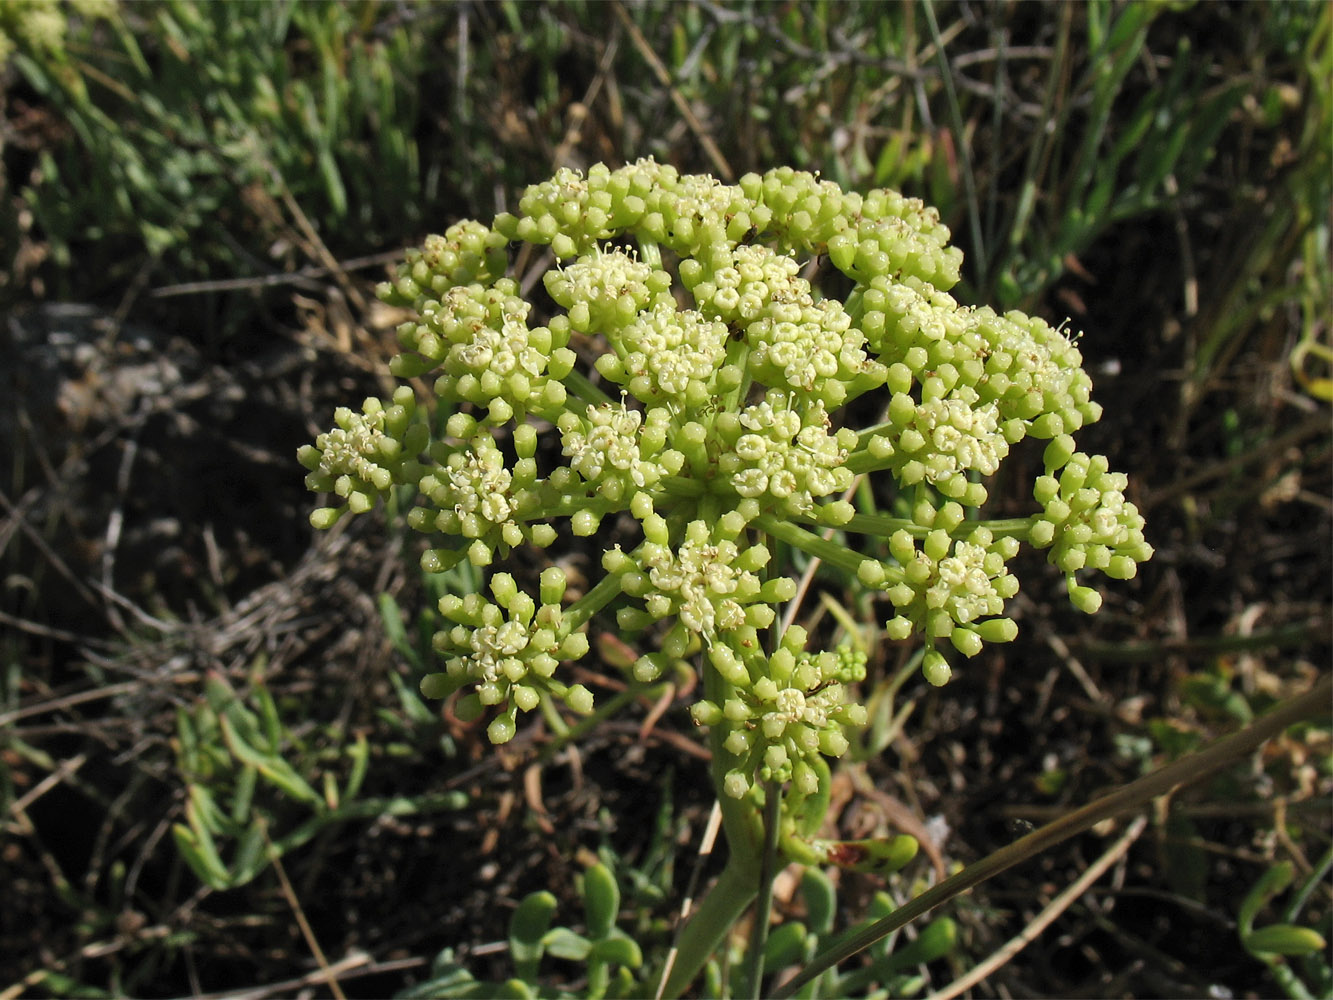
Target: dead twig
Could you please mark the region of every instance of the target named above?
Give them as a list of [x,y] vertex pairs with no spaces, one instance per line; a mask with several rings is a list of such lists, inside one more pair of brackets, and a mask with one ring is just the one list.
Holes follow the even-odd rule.
[[290,882],[281,861],[281,857],[265,829],[264,834],[269,859],[279,880],[282,893],[292,910],[300,931],[317,963],[323,979],[337,1000],[346,1000],[335,971],[328,962],[316,938]]

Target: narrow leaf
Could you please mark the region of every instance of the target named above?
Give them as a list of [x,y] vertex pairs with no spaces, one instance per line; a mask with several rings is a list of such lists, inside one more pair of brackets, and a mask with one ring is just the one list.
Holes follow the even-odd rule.
[[555,896],[548,891],[539,891],[526,896],[511,917],[509,927],[509,941],[518,977],[526,981],[534,981],[544,948],[543,940],[556,906]]
[[608,937],[614,928],[619,913],[620,893],[615,877],[605,865],[599,863],[588,869],[583,877],[583,889],[588,935],[592,940],[600,940]]

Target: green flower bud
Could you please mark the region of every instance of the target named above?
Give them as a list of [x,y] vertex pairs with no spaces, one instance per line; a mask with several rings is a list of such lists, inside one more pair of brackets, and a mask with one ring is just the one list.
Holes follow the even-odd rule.
[[727,773],[724,778],[723,792],[729,797],[737,799],[744,797],[750,786],[750,782],[741,772],[733,770]]
[[715,703],[708,701],[700,701],[691,706],[690,711],[696,725],[707,726],[714,726],[720,724],[724,717],[721,710]]
[[952,672],[947,660],[935,648],[930,648],[925,653],[922,664],[923,675],[928,682],[934,686],[942,686],[947,683],[951,676]]
[[955,648],[968,657],[972,657],[978,654],[982,648],[982,637],[974,630],[959,626],[952,629],[949,636],[951,642]]
[[497,717],[487,726],[487,736],[492,744],[500,745],[510,741],[516,733],[516,725],[515,714],[512,710],[505,714]]
[[565,700],[570,709],[577,713],[586,715],[592,712],[594,705],[593,695],[589,689],[582,685],[574,685],[567,690]]
[[1079,610],[1087,614],[1094,614],[1099,610],[1102,604],[1102,595],[1097,591],[1090,587],[1074,585],[1071,574],[1068,590],[1071,603]]
[[807,638],[804,630],[794,626],[785,632],[780,646],[767,660],[749,653],[749,667],[740,666],[746,658],[726,647],[713,646],[709,659],[736,689],[720,713],[709,708],[696,714],[696,719],[709,718],[713,724],[730,726],[727,742],[729,751],[746,759],[764,781],[791,782],[798,791],[811,795],[820,770],[811,764],[821,753],[838,757],[850,747],[845,730],[866,724],[865,707],[848,701],[845,685],[865,678],[865,655],[842,646],[837,652],[812,654],[802,648]]
[[475,692],[459,699],[455,706],[454,714],[461,722],[468,723],[475,721],[484,714],[485,706],[480,698]]

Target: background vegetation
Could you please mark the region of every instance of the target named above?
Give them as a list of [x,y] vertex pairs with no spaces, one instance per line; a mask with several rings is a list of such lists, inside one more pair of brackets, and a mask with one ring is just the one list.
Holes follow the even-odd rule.
[[[786,162],[858,189],[890,185],[939,206],[966,255],[960,299],[1022,308],[1078,328],[1106,416],[1087,436],[1130,476],[1158,556],[1092,620],[1067,612],[1057,582],[1028,566],[1017,643],[989,654],[939,692],[904,671],[914,651],[875,638],[884,610],[855,604],[832,572],[816,609],[874,644],[869,698],[879,711],[858,761],[839,774],[844,831],[931,830],[939,846],[889,884],[844,877],[839,898],[848,920],[864,915],[874,888],[902,901],[944,869],[1248,720],[1328,667],[1333,583],[1329,209],[1333,183],[1330,12],[1323,4],[825,2],[305,3],[157,3],[0,6],[0,265],[0,456],[0,942],[0,996],[388,994],[422,981],[443,948],[479,975],[509,968],[498,944],[522,895],[548,888],[577,923],[576,876],[599,857],[621,881],[624,928],[663,948],[707,810],[700,748],[679,703],[646,704],[556,750],[538,725],[502,752],[413,693],[429,647],[431,594],[476,580],[420,577],[410,532],[369,522],[314,540],[294,449],[328,423],[333,406],[383,389],[395,318],[370,292],[398,251],[461,217],[488,217],[556,167],[649,156],[727,178]],[[1294,730],[1246,767],[1162,805],[1122,862],[1027,949],[972,990],[972,996],[1270,995],[1276,988],[1328,991],[1327,968],[1241,948],[1241,931],[1292,915],[1330,935],[1330,727]],[[1107,846],[1106,830],[1008,873],[957,905],[958,947],[919,972],[921,988],[941,989],[1016,934]],[[598,630],[584,683],[613,691],[627,652],[614,634]],[[1268,893],[1242,914],[1241,898],[1281,862],[1312,888],[1302,899]],[[1018,481],[991,491],[998,508],[1027,509]]]

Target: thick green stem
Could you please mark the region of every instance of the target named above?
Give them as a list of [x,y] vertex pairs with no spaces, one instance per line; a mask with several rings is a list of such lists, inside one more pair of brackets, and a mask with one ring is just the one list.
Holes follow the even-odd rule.
[[[932,529],[908,519],[878,514],[863,514],[857,513],[845,524],[840,526],[842,530],[853,533],[888,538],[899,530],[905,530],[916,539],[924,539]],[[1014,536],[1026,541],[1034,518],[1022,518],[966,520],[955,531],[955,537],[959,533],[985,527],[996,537]]]
[[657,270],[664,270],[660,248],[657,242],[647,237],[641,235],[638,239],[638,248],[640,260]]
[[614,574],[607,574],[590,590],[566,609],[563,618],[571,632],[576,630],[621,593],[620,577]]
[[[616,402],[614,400],[579,371],[574,368],[561,380],[574,398],[586,404],[597,405]],[[581,416],[583,411],[567,404],[566,409]]]
[[1028,541],[1033,524],[1038,519],[1034,516],[1030,517],[987,520],[980,520],[968,523],[988,528],[995,538],[1010,536],[1015,537],[1022,541]]
[[821,537],[790,521],[782,520],[771,514],[764,514],[755,520],[754,525],[774,537],[823,561],[855,575],[867,557],[850,550],[843,545]]
[[663,992],[663,1000],[674,1000],[682,995],[726,936],[741,918],[755,897],[758,883],[758,865],[739,862],[734,852],[709,894],[702,901],[681,932],[676,960]]
[[667,476],[658,481],[656,487],[672,499],[692,499],[703,495],[707,490],[705,484],[696,479],[684,476]]
[[539,517],[547,518],[571,517],[583,511],[589,511],[601,517],[619,512],[622,507],[606,499],[599,494],[585,495],[571,493],[559,502],[541,509]]
[[[728,846],[728,858],[725,868],[709,893],[703,899],[682,930],[677,945],[678,953],[662,994],[663,998],[676,998],[683,994],[756,897],[760,882],[764,834],[759,814],[749,798],[733,799],[723,791],[725,776],[738,760],[724,747],[725,731],[720,725],[709,732],[709,742],[712,753],[711,769]],[[705,660],[704,671],[705,698],[719,704],[726,700],[731,687]]]
[[847,458],[844,464],[847,469],[858,475],[866,475],[884,471],[892,468],[893,458],[877,458],[867,451],[854,450]]
[[889,538],[899,530],[904,530],[916,538],[923,538],[928,534],[930,529],[906,518],[899,518],[881,514],[865,514],[857,513],[846,524],[841,526],[843,530],[854,533]]
[[763,816],[764,838],[757,898],[749,948],[747,975],[748,979],[748,993],[752,1000],[761,1000],[764,968],[764,954],[768,933],[773,897],[773,881],[776,873],[782,800],[780,783],[769,781],[764,786],[766,796]]

